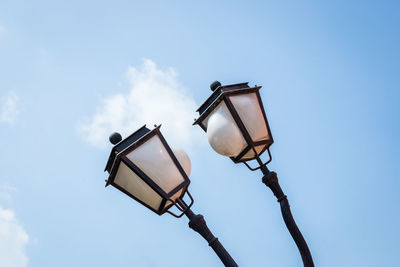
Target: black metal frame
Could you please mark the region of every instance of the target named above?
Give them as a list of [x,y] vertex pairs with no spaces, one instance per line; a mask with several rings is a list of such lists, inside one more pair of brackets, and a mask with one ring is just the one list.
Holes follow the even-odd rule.
[[[175,201],[170,198],[182,189],[181,195],[177,198],[182,198],[187,191],[190,181],[182,167],[160,131],[161,124],[152,130],[151,131],[144,126],[125,139],[115,145],[111,152],[110,157],[107,163],[106,169],[110,174],[108,180],[107,178],[106,186],[111,185],[126,194],[151,210],[159,215],[161,215],[166,212],[173,205],[175,205]],[[166,192],[153,181],[149,176],[130,160],[127,157],[128,154],[155,136],[157,136],[168,153],[184,180],[182,183],[169,192]],[[121,162],[122,162],[162,198],[159,208],[157,210],[151,207],[114,182],[117,173]],[[184,214],[178,216],[174,215],[176,217],[180,217]],[[168,200],[172,203],[167,203]]]
[[[256,159],[259,163],[261,161],[260,156],[267,150],[270,157],[269,147],[273,144],[273,139],[259,92],[261,86],[249,87],[247,82],[236,84],[223,86],[219,86],[213,93],[200,107],[197,111],[198,111],[200,115],[198,119],[197,118],[193,124],[194,125],[198,124],[206,133],[207,129],[202,122],[208,117],[221,102],[224,102],[233,118],[247,144],[247,146],[235,157],[231,157],[231,160],[236,163],[242,162],[251,169],[253,169],[245,162]],[[230,99],[231,96],[255,93],[257,97],[260,109],[263,115],[267,131],[267,139],[259,141],[253,141],[249,133]],[[253,150],[254,156],[247,158],[242,158],[251,150]],[[264,145],[263,149],[258,154],[255,148]]]

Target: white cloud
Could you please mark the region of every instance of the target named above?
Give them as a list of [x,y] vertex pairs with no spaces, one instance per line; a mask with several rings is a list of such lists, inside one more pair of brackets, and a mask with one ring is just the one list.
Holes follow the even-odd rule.
[[17,95],[13,92],[10,92],[7,96],[3,98],[0,104],[1,104],[0,117],[0,122],[5,122],[10,124],[14,124],[16,122],[19,112],[18,105],[19,99]]
[[15,267],[22,267],[27,266],[28,258],[25,253],[25,248],[29,241],[29,237],[25,231],[16,218],[14,212],[8,209],[5,209],[0,206],[0,266]]
[[171,145],[186,149],[190,149],[194,143],[200,142],[200,132],[192,126],[193,120],[197,115],[195,113],[197,105],[186,89],[181,86],[178,80],[176,71],[171,68],[164,70],[159,69],[153,61],[146,59],[140,69],[130,67],[127,72],[127,76],[130,86],[130,90],[127,94],[122,93],[116,94],[103,100],[95,115],[86,123],[80,123],[79,130],[86,140],[93,145],[97,147],[105,147],[108,143],[109,134],[115,131],[119,132],[125,137],[145,124],[151,129],[154,124],[162,124],[161,131]]

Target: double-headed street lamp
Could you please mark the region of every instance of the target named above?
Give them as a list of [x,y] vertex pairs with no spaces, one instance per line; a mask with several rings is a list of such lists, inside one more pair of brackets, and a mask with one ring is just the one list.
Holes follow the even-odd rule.
[[[111,185],[118,189],[159,215],[163,214],[166,212],[178,218],[182,217],[185,214],[189,219],[189,227],[203,236],[216,253],[223,263],[227,266],[233,267],[238,266],[216,237],[210,231],[202,215],[192,213],[191,207],[194,201],[188,190],[190,182],[189,178],[191,167],[189,158],[183,150],[175,149],[171,149],[160,132],[160,126],[156,127],[151,131],[144,126],[123,140],[120,134],[115,133],[110,136],[110,141],[114,146],[110,154],[105,170],[109,172],[109,176],[106,182],[106,186]],[[182,213],[176,214],[169,210],[173,205]],[[186,192],[191,201],[189,205],[183,199]]]
[[[310,267],[314,266],[311,254],[307,245],[291,214],[289,203],[278,182],[277,174],[268,170],[267,165],[272,159],[269,147],[273,144],[273,140],[259,92],[261,86],[250,87],[247,83],[242,83],[222,86],[220,82],[216,81],[209,86],[214,93],[198,108],[199,118],[193,123],[200,126],[207,134],[208,140],[212,148],[218,153],[225,156],[229,156],[235,163],[243,163],[252,171],[260,169],[263,174],[262,182],[271,189],[280,204],[282,215],[286,225],[300,252],[305,267]],[[266,162],[263,162],[260,157],[267,150],[269,158]],[[247,163],[253,160],[259,165],[253,168]]]

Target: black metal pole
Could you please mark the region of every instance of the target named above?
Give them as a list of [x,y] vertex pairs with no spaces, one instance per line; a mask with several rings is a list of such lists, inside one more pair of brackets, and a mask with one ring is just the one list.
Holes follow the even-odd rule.
[[314,267],[314,265],[310,251],[304,238],[296,224],[292,215],[287,197],[283,192],[279,184],[276,172],[270,172],[266,166],[263,166],[262,171],[264,175],[262,181],[265,185],[269,187],[277,199],[280,204],[282,216],[288,229],[298,248],[302,258],[303,263],[305,267]]
[[205,239],[215,252],[226,267],[236,267],[238,266],[234,260],[219,241],[212,233],[208,227],[204,218],[201,214],[194,214],[191,209],[187,207],[186,203],[182,200],[178,198],[177,203],[184,209],[186,209],[185,214],[189,219],[189,223],[188,224],[190,228],[197,232]]

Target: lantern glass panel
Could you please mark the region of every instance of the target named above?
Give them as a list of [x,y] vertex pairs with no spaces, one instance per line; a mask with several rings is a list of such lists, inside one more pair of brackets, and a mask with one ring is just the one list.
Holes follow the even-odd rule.
[[246,129],[250,135],[251,139],[255,142],[263,140],[269,139],[268,132],[264,117],[256,93],[235,95],[229,96],[229,98],[233,105]]
[[186,153],[181,149],[177,148],[171,148],[171,149],[173,152],[178,161],[185,172],[187,177],[189,177],[191,172],[191,164],[190,159]]
[[157,134],[125,156],[131,161],[165,192],[168,193],[184,182],[184,178],[173,161],[172,160],[170,155]]
[[234,157],[240,154],[247,145],[247,143],[244,138],[241,132],[227,107],[223,100],[202,122],[206,129],[208,140],[213,149],[218,153],[225,156],[229,156]]
[[121,161],[117,172],[114,181],[115,184],[128,192],[141,201],[145,203],[149,206],[155,210],[158,210],[162,200],[162,197],[157,193],[147,184],[128,167],[125,163]]

